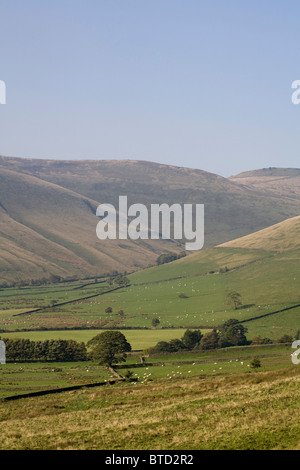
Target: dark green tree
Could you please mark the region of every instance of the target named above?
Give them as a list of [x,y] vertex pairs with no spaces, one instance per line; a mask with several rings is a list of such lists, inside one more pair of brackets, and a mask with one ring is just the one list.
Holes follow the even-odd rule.
[[200,349],[207,350],[211,349],[215,349],[219,347],[219,334],[216,329],[213,329],[213,331],[207,333],[201,338],[200,345]]
[[173,261],[181,258],[187,255],[185,254],[187,253],[183,252],[179,254],[173,253],[166,253],[162,254],[158,257],[156,261],[157,265],[159,265],[172,262]]
[[236,310],[240,307],[242,306],[241,295],[241,294],[235,291],[230,291],[227,295],[225,300],[225,304],[232,308],[233,308]]
[[169,343],[165,341],[159,341],[154,347],[150,348],[150,351],[151,353],[170,352],[170,350]]
[[179,339],[175,338],[176,339],[173,339],[168,342],[168,346],[169,352],[176,352],[181,350],[186,349],[186,348],[183,342]]
[[254,344],[272,344],[272,340],[266,337],[262,337],[259,335],[253,337],[251,343]]
[[130,281],[128,277],[120,274],[121,275],[119,275],[115,277],[113,282],[115,285],[122,286],[126,286],[130,285]]
[[118,311],[118,313],[120,316],[120,317],[124,319],[125,317],[125,313],[122,309]]
[[243,345],[247,345],[247,339],[245,335],[249,331],[236,319],[230,319],[225,322],[221,328],[220,335],[220,346],[223,347]]
[[284,334],[284,335],[276,340],[277,343],[292,343],[293,341],[293,337],[287,334]]
[[256,369],[261,367],[261,362],[259,358],[257,357],[256,357],[252,359],[250,363],[251,368]]
[[162,341],[158,342],[154,347],[150,348],[147,352],[151,354],[168,353],[173,353],[183,349],[186,349],[183,343],[180,339],[173,339],[168,342],[164,341]]
[[153,327],[156,327],[160,324],[160,320],[157,318],[153,318],[151,323]]
[[99,361],[100,364],[111,367],[113,363],[121,362],[126,360],[126,353],[131,351],[131,346],[128,342],[123,334],[119,331],[106,331],[99,334],[94,337],[87,343],[87,347],[91,349],[91,356],[94,360]]
[[184,345],[187,349],[193,349],[198,346],[200,342],[203,335],[202,335],[200,330],[193,330],[187,329],[184,334],[182,338],[182,341]]
[[27,339],[21,339],[15,338],[11,339],[5,340],[6,345],[7,357],[8,361],[18,361],[22,362],[31,361],[80,361],[87,360],[87,353],[85,343],[79,343],[73,340],[56,340],[34,341]]

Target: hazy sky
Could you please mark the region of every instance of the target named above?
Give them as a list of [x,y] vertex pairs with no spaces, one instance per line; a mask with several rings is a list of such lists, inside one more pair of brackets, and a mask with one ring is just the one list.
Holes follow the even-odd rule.
[[300,168],[300,105],[291,104],[292,82],[300,78],[300,1],[294,0],[85,0],[0,0],[0,80],[5,81],[7,89],[7,105],[0,105],[0,154],[8,156],[68,159],[137,159],[198,168],[227,176],[246,170],[271,166]]

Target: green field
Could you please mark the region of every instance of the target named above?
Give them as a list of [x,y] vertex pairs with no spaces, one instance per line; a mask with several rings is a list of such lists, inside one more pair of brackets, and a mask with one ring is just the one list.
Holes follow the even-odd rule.
[[[273,252],[251,251],[244,249],[224,248],[206,250],[186,257],[171,263],[137,272],[128,276],[131,282],[131,286],[110,292],[111,288],[106,282],[80,281],[40,287],[30,287],[21,289],[0,289],[0,316],[2,333],[40,330],[57,330],[81,330],[83,339],[91,334],[85,330],[116,328],[121,330],[125,328],[152,330],[152,320],[157,317],[160,321],[156,334],[161,329],[193,328],[208,329],[220,325],[230,318],[235,318],[244,322],[249,331],[249,339],[263,331],[264,335],[274,340],[285,334],[294,335],[300,327],[300,310],[297,308],[265,317],[263,315],[299,305],[299,271],[300,251],[277,253]],[[242,304],[237,310],[226,304],[227,293],[232,290],[240,292]],[[29,314],[16,315],[33,309],[37,311]],[[107,307],[112,307],[112,313],[105,313]],[[73,332],[73,339],[78,339],[78,333]]]
[[[249,373],[251,369],[251,360],[255,357],[259,357],[261,361],[260,371],[264,372],[283,368],[290,369],[295,367],[291,361],[292,345],[269,345],[267,346],[254,346],[234,347],[210,351],[200,351],[196,352],[188,351],[179,353],[144,356],[145,364],[141,364],[140,355],[130,354],[125,363],[116,367],[121,376],[125,375],[128,369],[132,371],[133,377],[138,381],[132,385],[142,384],[150,380],[164,379],[173,380],[183,377],[202,376],[213,376],[242,373]],[[103,381],[115,377],[103,367],[92,361],[85,361],[76,363],[44,362],[20,363],[8,363],[0,366],[0,397],[71,386]],[[127,339],[131,338],[126,334]]]
[[[91,361],[76,363],[9,363],[0,366],[0,398],[81,385],[81,389],[50,395],[0,402],[0,427],[2,438],[1,449],[224,449],[300,449],[299,396],[300,367],[291,362],[291,344],[278,344],[276,340],[286,334],[294,338],[300,327],[299,270],[300,253],[294,231],[288,226],[295,240],[285,241],[288,251],[270,251],[252,246],[263,241],[259,234],[249,239],[252,247],[224,246],[202,251],[170,263],[129,274],[130,285],[112,292],[109,283],[92,279],[38,287],[2,288],[0,292],[0,307],[1,337],[21,337],[33,340],[66,339],[87,342],[99,332],[112,328],[122,331],[134,350],[117,370],[124,378],[129,370],[132,375],[129,381],[87,389],[86,384],[107,381],[113,377],[106,369]],[[147,356],[145,350],[159,342],[182,337],[187,328],[200,328],[203,334],[213,327],[219,327],[229,318],[237,318],[248,330],[248,341],[258,335],[272,339],[274,344],[225,348],[208,351],[204,350]],[[237,291],[241,296],[241,305],[236,309],[226,303],[228,291]],[[273,242],[277,248],[278,230],[272,230]],[[251,362],[259,357],[261,367],[254,369]],[[154,329],[152,319],[159,319],[159,325]],[[141,353],[147,362],[141,364]],[[112,308],[112,313],[105,312],[108,306]]]
[[[299,400],[300,367],[292,364],[290,356],[291,350],[289,346],[254,347],[250,346],[197,354],[188,353],[148,358],[149,363],[135,368],[139,358],[129,358],[126,364],[133,373],[134,381],[77,390],[39,397],[31,397],[0,403],[1,449],[36,450],[125,450],[129,449],[196,450],[247,450],[300,449]],[[0,367],[1,397],[17,393],[28,393],[33,390],[84,383],[88,380],[95,381],[106,376],[104,370],[95,364],[87,362],[79,364],[7,364]],[[252,370],[250,363],[252,357],[260,357],[262,367],[258,370]],[[118,370],[123,375],[127,370],[123,368]]]
[[112,375],[107,372],[104,368],[96,364],[88,362],[79,362],[77,363],[8,363],[4,365],[0,365],[0,398],[44,390],[52,390],[58,388],[70,387],[73,385],[79,385],[112,379]]

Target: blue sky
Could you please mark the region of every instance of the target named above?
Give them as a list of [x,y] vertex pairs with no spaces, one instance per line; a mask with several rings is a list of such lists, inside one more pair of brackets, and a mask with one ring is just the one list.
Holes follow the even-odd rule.
[[196,168],[227,176],[251,169],[273,166],[282,167],[300,167],[300,107],[291,103],[292,82],[300,78],[300,5],[299,1],[243,0],[0,0],[0,79],[6,82],[8,103],[0,106],[0,154],[8,156],[65,159],[135,159]]

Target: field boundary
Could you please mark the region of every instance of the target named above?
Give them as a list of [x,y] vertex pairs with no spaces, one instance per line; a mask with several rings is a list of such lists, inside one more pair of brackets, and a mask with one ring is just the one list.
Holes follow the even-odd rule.
[[[243,268],[254,263],[265,260],[268,257],[261,257],[263,258],[258,258],[250,261],[246,263],[229,268],[228,267],[226,272],[220,272],[220,269],[216,270],[209,271],[202,273],[197,273],[178,276],[177,277],[158,280],[152,281],[147,281],[140,283],[132,283],[130,286],[136,287],[141,286],[157,284],[164,282],[174,281],[182,279],[187,279],[197,277],[202,277],[214,275],[220,275]],[[166,264],[164,265],[169,264],[170,263],[164,263]],[[153,266],[156,267],[158,266]]]
[[279,313],[280,313],[300,307],[300,304],[298,304],[293,306],[287,307],[286,307],[283,309],[278,310],[273,312],[266,313],[255,317],[252,317],[246,320],[240,320],[239,323],[245,323],[258,319],[272,315]]
[[88,296],[68,301],[61,303],[54,304],[53,306],[43,307],[16,314],[12,315],[15,317],[18,316],[22,316],[31,314],[46,310],[50,308],[52,309],[58,307],[73,303],[75,303],[83,300],[87,300],[91,298],[97,297],[123,288],[126,286],[120,286],[109,290]]
[[37,391],[35,392],[31,392],[24,394],[14,395],[6,397],[1,398],[0,401],[11,401],[20,399],[25,398],[35,397],[65,392],[77,390],[84,388],[88,388],[101,386],[108,385],[112,385],[117,382],[122,382],[126,380],[122,378],[120,379],[108,380],[104,382],[90,383],[79,385],[75,385],[70,387],[66,387],[54,389]]

